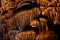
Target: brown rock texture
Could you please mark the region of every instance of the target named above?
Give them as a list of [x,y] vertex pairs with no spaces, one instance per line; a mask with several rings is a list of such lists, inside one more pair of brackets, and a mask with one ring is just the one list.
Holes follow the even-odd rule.
[[[53,40],[58,40],[56,39],[58,38],[54,39],[56,37],[51,37],[54,36],[55,36],[55,33],[57,37],[58,36],[59,40],[60,38],[59,37],[60,37],[59,33],[60,35],[60,0],[0,0],[0,40],[39,40],[41,39],[39,38],[41,35],[42,39],[40,40],[43,40],[45,39],[43,37],[43,36],[47,36],[48,35],[48,37],[46,37],[46,39],[45,40],[50,40],[50,39]],[[54,33],[52,35],[51,32],[52,30]],[[37,33],[38,31],[38,35]],[[51,34],[51,36],[49,35]],[[22,34],[22,38],[21,36]],[[32,30],[34,31],[31,31]],[[51,31],[48,31],[49,30]],[[16,35],[13,35],[14,34]]]
[[36,36],[35,32],[33,31],[25,31],[27,32],[22,32],[17,34],[15,38],[17,40],[35,40]]
[[54,32],[50,31],[48,32],[42,32],[39,34],[38,35],[36,38],[36,40],[58,40],[57,37],[56,33],[55,35]]

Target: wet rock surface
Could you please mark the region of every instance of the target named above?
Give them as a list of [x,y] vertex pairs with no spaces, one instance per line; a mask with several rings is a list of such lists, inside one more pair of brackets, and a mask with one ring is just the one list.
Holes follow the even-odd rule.
[[58,40],[59,39],[60,40],[59,36],[60,38],[60,0],[0,0],[0,5],[1,3],[0,8],[0,40]]

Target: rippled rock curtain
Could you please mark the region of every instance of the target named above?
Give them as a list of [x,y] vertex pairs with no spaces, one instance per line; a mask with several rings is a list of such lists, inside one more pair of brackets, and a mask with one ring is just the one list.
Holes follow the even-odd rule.
[[[49,32],[51,31],[54,31],[55,32],[56,31],[57,32],[58,31],[58,33],[57,34],[59,34],[59,29],[60,29],[59,25],[60,26],[60,1],[59,0],[0,0],[0,3],[1,5],[0,5],[0,33],[1,34],[0,37],[1,37],[1,40],[3,39],[3,40],[17,40],[17,39],[15,39],[15,35],[21,35],[21,32],[23,32],[23,34],[22,35],[25,35],[26,34],[28,38],[31,38],[35,36],[34,34],[31,34],[31,37],[29,37],[29,34],[27,35],[27,33],[24,32],[26,31],[26,29],[28,29],[27,31],[34,30],[35,34],[37,29],[39,33],[38,34],[36,34],[37,36],[36,37],[41,33],[39,31],[44,32],[43,34],[46,33],[46,32],[42,31],[40,29],[43,29],[44,30],[43,28],[44,28],[44,25],[43,25],[45,21],[41,22],[41,20],[39,20],[40,18],[47,19],[48,22],[46,24],[47,24],[47,27],[50,30]],[[39,22],[39,25],[42,25],[42,26],[39,26],[37,27],[36,24],[34,25],[34,23],[33,23],[34,20],[37,20]],[[25,40],[23,38],[25,38],[24,36],[22,36],[20,40]],[[40,40],[40,39],[28,39],[28,40]],[[30,24],[33,23],[33,25],[31,26]],[[55,40],[54,38],[52,37],[53,40]],[[47,40],[47,39],[50,40],[51,38],[50,39],[48,38],[46,39]],[[32,27],[34,25],[34,26],[36,26],[36,27]],[[47,32],[47,34],[51,35]],[[44,38],[42,37],[43,39],[42,40],[44,40]],[[19,40],[19,37],[18,37],[18,40]],[[45,18],[46,16],[47,18]],[[15,34],[14,36],[13,34]],[[43,27],[41,28],[41,27]],[[25,28],[27,28],[25,29]],[[10,35],[10,34],[12,34]],[[56,35],[56,36],[58,36]],[[24,37],[22,38],[22,37]],[[46,27],[46,26],[45,26]],[[20,32],[20,33],[19,32]],[[25,33],[25,34],[24,34]],[[46,34],[45,35],[46,35]],[[38,37],[39,38],[39,37]],[[26,39],[27,40],[27,39]],[[57,40],[57,39],[56,40]]]

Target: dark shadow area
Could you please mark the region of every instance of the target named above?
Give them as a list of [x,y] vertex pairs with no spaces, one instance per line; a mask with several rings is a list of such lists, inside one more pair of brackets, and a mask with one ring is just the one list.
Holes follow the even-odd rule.
[[53,29],[52,30],[57,34],[58,38],[58,40],[60,40],[60,25],[57,24],[52,27]]
[[39,33],[39,29],[36,27],[34,27],[34,28],[30,26],[26,26],[23,30],[23,31],[27,31],[32,30],[37,34]]
[[40,4],[37,4],[35,1],[34,3],[30,3],[26,5],[21,6],[23,7],[18,8],[15,10],[13,15],[16,15],[18,12],[26,10],[29,10],[40,6]]
[[2,15],[4,15],[9,11],[5,10],[6,11],[2,12]]

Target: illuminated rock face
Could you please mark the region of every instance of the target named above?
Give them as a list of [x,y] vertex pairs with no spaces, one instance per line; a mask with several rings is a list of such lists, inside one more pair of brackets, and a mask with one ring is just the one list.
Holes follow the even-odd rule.
[[54,32],[49,31],[47,32],[42,32],[39,34],[38,35],[36,38],[36,40],[58,40],[57,37],[56,33],[55,35]]
[[20,8],[22,6],[27,4],[28,3],[34,3],[36,1],[34,0],[2,0],[1,3],[2,6],[4,10],[8,10],[16,8]]
[[30,26],[34,28],[38,28],[39,29],[39,33],[43,32],[44,31],[48,31],[47,20],[44,18],[39,18],[37,21],[37,19],[32,21],[30,25]]
[[[54,8],[54,7],[50,7],[48,8],[42,12],[43,15],[46,15],[49,18],[50,21],[52,21],[54,24],[60,24],[60,23],[58,23],[58,20],[60,20],[60,17],[59,17],[59,11],[58,10],[60,10],[59,7],[56,7]],[[60,22],[60,21],[59,22]]]
[[[37,37],[36,40],[40,40],[41,39],[41,40],[44,40],[43,36],[46,38],[46,40],[50,40],[51,39],[52,40],[52,39],[55,40],[54,37],[52,37],[54,35],[55,36],[54,32],[53,35],[51,34],[50,30],[49,32],[43,32],[43,31],[48,31],[48,29],[51,29],[47,27],[51,27],[53,31],[55,29],[57,30],[57,29],[60,30],[60,28],[58,29],[58,26],[55,28],[55,25],[57,25],[57,24],[60,25],[60,0],[0,0],[0,3],[1,3],[1,7],[0,7],[0,31],[1,33],[0,33],[1,35],[0,36],[2,38],[2,32],[4,36],[3,37],[5,38],[3,40],[9,40],[10,39],[10,40],[15,40],[15,38],[14,37],[16,37],[16,40],[21,40],[22,39],[22,40],[27,40],[28,39],[28,40],[35,40],[35,36]],[[35,33],[33,33],[30,31],[27,32],[27,31],[25,32],[23,29],[26,28],[28,26],[28,28],[31,26],[31,29],[33,29],[34,30],[34,28],[37,28],[39,32],[38,35],[35,35]],[[43,16],[46,16],[48,19],[47,21],[44,17],[40,17],[38,18],[39,14],[40,16],[43,15]],[[38,6],[35,5],[36,4],[36,1],[37,1],[38,4],[41,4]],[[24,36],[26,33],[27,37],[29,38],[25,39],[25,36]],[[28,6],[24,6],[28,4],[30,4],[30,6],[29,5]],[[47,26],[47,24],[50,24],[50,26]],[[42,36],[42,39],[38,37]],[[34,18],[37,17],[36,21]],[[23,35],[22,37],[20,37],[21,35]],[[33,5],[35,5],[33,8]],[[32,8],[29,7],[32,6]],[[32,36],[29,36],[31,34]],[[20,33],[17,32],[19,31]],[[51,34],[52,36],[49,35]],[[51,38],[48,37],[50,36]],[[28,9],[26,7],[28,7]],[[47,23],[49,21],[49,23]],[[50,23],[52,23],[51,25]],[[21,31],[23,31],[22,33]],[[15,34],[14,36],[13,34]],[[23,7],[24,7],[24,10]],[[2,30],[4,30],[2,31]],[[17,31],[17,30],[19,30]],[[4,31],[4,33],[3,32]],[[29,33],[31,33],[29,34]],[[20,38],[22,38],[20,39]],[[39,20],[39,21],[38,21]],[[54,27],[53,26],[54,26]],[[47,28],[47,29],[46,28]],[[29,30],[29,29],[28,29]],[[41,33],[42,32],[42,33]],[[50,32],[50,33],[49,32]],[[41,34],[40,33],[41,33]],[[11,35],[10,35],[11,34]],[[28,35],[27,34],[28,34]],[[15,36],[16,35],[16,36]],[[19,36],[20,35],[20,36]],[[17,37],[18,36],[18,37]],[[33,39],[32,39],[33,38]],[[57,40],[57,39],[56,40]]]
[[25,31],[27,32],[22,32],[17,34],[15,38],[17,39],[15,40],[35,40],[36,36],[36,35],[34,31]]

